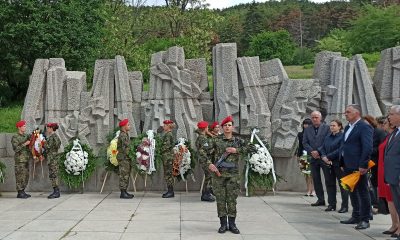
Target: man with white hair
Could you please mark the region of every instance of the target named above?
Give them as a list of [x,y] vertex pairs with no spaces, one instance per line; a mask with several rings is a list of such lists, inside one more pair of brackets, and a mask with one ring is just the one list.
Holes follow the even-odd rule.
[[311,204],[311,206],[325,206],[324,193],[321,177],[321,170],[327,168],[321,158],[320,154],[318,150],[323,144],[325,137],[330,134],[330,129],[328,125],[322,123],[322,114],[318,111],[313,111],[311,115],[312,126],[304,129],[303,140],[303,146],[304,150],[306,150],[308,155],[311,156],[310,163],[311,169],[311,173],[314,184],[314,188],[318,199],[315,203]]
[[[388,117],[388,121],[397,128],[390,135],[385,149],[384,156],[384,178],[386,183],[390,185],[391,192],[393,196],[393,201],[396,208],[397,213],[400,214],[400,132],[400,105],[395,105],[390,108]],[[400,240],[400,236],[397,236],[397,240]]]

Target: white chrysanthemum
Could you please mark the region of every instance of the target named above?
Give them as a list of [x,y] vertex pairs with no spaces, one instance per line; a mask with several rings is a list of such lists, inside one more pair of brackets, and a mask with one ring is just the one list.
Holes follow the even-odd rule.
[[269,174],[272,168],[273,163],[272,162],[272,158],[267,149],[260,146],[261,145],[256,144],[255,146],[257,149],[257,153],[254,153],[249,160],[250,165],[252,170],[260,174]]
[[83,151],[81,146],[79,142],[79,140],[74,140],[72,150],[66,154],[66,160],[64,163],[66,170],[69,174],[78,175],[82,174],[82,173],[86,168],[87,163],[88,165],[88,153],[85,151]]

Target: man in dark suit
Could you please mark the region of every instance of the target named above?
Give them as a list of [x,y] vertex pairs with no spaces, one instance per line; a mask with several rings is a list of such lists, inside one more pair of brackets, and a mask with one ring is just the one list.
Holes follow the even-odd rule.
[[324,170],[326,167],[324,163],[321,159],[320,154],[317,149],[321,147],[326,136],[330,133],[328,125],[322,123],[322,114],[318,111],[313,111],[311,115],[312,126],[310,126],[304,130],[303,141],[303,146],[304,150],[306,150],[308,155],[311,155],[310,166],[315,191],[318,198],[316,202],[311,204],[311,206],[325,206],[324,193],[321,178],[321,168]]
[[[391,189],[391,192],[393,196],[393,201],[396,208],[397,213],[400,214],[400,105],[393,105],[389,111],[388,120],[392,125],[396,126],[396,128],[389,137],[385,150],[384,157],[384,176],[385,182],[389,184]],[[400,240],[400,236],[398,236],[396,240]]]
[[368,172],[368,162],[373,149],[373,128],[361,119],[361,106],[354,104],[346,107],[345,116],[349,124],[345,127],[344,136],[342,147],[342,158],[344,166],[344,173],[347,175],[358,170],[361,174],[360,179],[353,192],[350,192],[350,198],[353,209],[352,216],[349,220],[341,221],[342,224],[357,224],[356,229],[364,229],[369,228],[370,224],[369,224],[371,209],[371,202],[368,187],[367,170]]

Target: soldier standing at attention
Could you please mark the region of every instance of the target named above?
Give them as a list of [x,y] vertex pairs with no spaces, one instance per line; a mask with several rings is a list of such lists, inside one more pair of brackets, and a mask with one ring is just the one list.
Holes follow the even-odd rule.
[[204,186],[201,198],[201,202],[202,201],[214,202],[215,200],[214,196],[211,193],[211,174],[208,168],[209,153],[210,143],[209,145],[209,140],[206,134],[207,132],[208,123],[204,121],[202,121],[197,124],[198,128],[196,131],[199,135],[196,140],[195,145],[197,149],[199,162],[204,173],[205,177]]
[[[212,182],[214,193],[216,197],[218,217],[220,218],[220,227],[218,231],[220,233],[225,233],[228,229],[235,234],[239,234],[240,232],[235,223],[237,199],[240,189],[240,179],[238,165],[240,158],[240,154],[245,153],[250,150],[253,145],[246,146],[242,139],[233,136],[234,124],[232,116],[227,116],[221,123],[223,130],[223,135],[213,139],[212,146],[214,153],[213,159],[214,161],[214,165],[209,159],[209,170],[217,174],[213,176]],[[227,216],[228,218],[229,227],[227,224]]]
[[13,149],[15,152],[14,158],[15,162],[15,168],[16,188],[18,192],[17,197],[18,198],[26,199],[32,196],[26,193],[25,194],[25,189],[28,183],[29,179],[29,161],[31,158],[31,154],[29,150],[30,138],[26,133],[25,135],[26,127],[26,123],[23,119],[15,124],[18,129],[18,133],[12,137],[11,141]]
[[172,131],[175,126],[174,122],[171,120],[164,120],[163,123],[163,132],[161,137],[162,145],[161,149],[163,162],[164,174],[164,178],[167,185],[167,187],[168,191],[163,194],[161,198],[170,198],[174,197],[174,189],[173,191],[174,179],[172,174],[173,166],[173,158],[174,154],[173,152],[174,144],[174,140],[173,136]]
[[57,123],[48,123],[46,127],[46,131],[47,133],[46,135],[48,138],[44,145],[45,152],[47,160],[49,171],[49,177],[51,181],[53,189],[53,193],[48,196],[48,199],[60,198],[59,182],[58,175],[59,171],[58,162],[58,151],[61,145],[61,141],[57,134],[55,134],[55,132],[59,127]]
[[130,124],[128,119],[123,119],[125,120],[120,121],[119,125],[120,129],[120,134],[118,138],[117,145],[117,157],[119,168],[119,185],[121,193],[119,198],[126,199],[130,199],[134,197],[134,195],[127,192],[131,170],[131,161],[128,156],[130,140],[128,132],[130,131]]

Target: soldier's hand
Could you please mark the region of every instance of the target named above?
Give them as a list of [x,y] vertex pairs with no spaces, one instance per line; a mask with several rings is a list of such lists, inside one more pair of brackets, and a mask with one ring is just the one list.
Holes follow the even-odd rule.
[[226,152],[230,153],[234,153],[232,154],[237,153],[237,149],[232,147],[228,147],[227,149],[226,147]]
[[30,144],[30,140],[29,140],[25,142],[24,145],[27,146]]
[[212,172],[217,172],[218,171],[217,167],[213,164],[210,164],[209,166],[209,170]]

